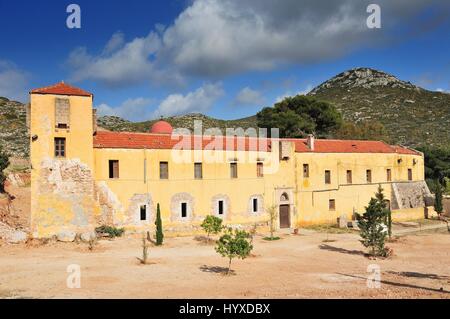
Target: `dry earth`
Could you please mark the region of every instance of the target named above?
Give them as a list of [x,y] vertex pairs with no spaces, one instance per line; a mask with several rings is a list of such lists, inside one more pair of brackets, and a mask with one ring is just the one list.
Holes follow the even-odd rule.
[[[320,232],[304,231],[299,235],[281,234],[282,240],[271,242],[264,241],[260,235],[255,239],[253,256],[245,260],[234,260],[232,267],[235,273],[226,277],[223,273],[227,261],[216,254],[212,245],[206,245],[191,237],[167,239],[163,247],[150,247],[149,265],[140,265],[138,259],[141,254],[141,237],[132,237],[100,241],[92,252],[86,244],[51,242],[43,245],[36,242],[17,245],[4,245],[0,247],[0,297],[63,298],[450,298],[450,236],[446,229],[403,236],[388,245],[394,250],[394,256],[388,259],[371,260],[364,256],[357,234],[352,233],[327,235]],[[78,264],[81,268],[81,289],[68,289],[66,283],[68,275],[67,266],[71,264]],[[367,288],[367,266],[376,263],[381,269],[381,289]]]

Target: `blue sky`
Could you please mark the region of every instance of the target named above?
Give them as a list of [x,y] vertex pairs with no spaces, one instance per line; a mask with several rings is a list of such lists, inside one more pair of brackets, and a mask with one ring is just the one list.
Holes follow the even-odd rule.
[[[121,116],[133,120],[143,120],[155,117],[200,112],[219,118],[230,119],[253,115],[264,106],[271,106],[283,96],[305,93],[316,85],[341,72],[354,67],[373,67],[428,89],[450,91],[450,9],[448,1],[402,0],[359,1],[347,0],[324,1],[300,0],[250,0],[94,1],[10,1],[0,0],[0,95],[26,102],[29,89],[49,85],[62,80],[90,91],[95,95],[94,105],[101,113]],[[66,25],[66,8],[72,2],[81,7],[81,29],[69,29]],[[381,29],[369,29],[366,24],[368,3],[379,3],[381,10]]]

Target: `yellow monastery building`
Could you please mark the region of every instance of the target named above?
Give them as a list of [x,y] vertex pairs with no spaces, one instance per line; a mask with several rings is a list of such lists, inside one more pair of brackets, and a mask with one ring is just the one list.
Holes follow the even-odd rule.
[[306,139],[276,139],[175,134],[167,122],[159,121],[146,133],[111,132],[97,129],[92,94],[61,82],[55,85],[31,91],[28,116],[31,144],[31,230],[34,237],[49,237],[64,232],[84,233],[105,224],[123,227],[130,231],[153,230],[157,203],[160,203],[164,232],[171,235],[191,234],[197,232],[200,224],[206,215],[212,214],[223,218],[225,224],[246,227],[255,226],[266,227],[269,219],[267,209],[274,206],[278,212],[277,228],[297,228],[307,224],[336,223],[337,217],[345,216],[350,221],[356,212],[362,213],[380,184],[390,202],[394,221],[421,218],[427,211],[426,198],[430,193],[424,181],[424,158],[421,152],[398,146],[392,146],[380,141],[322,140],[310,136]]

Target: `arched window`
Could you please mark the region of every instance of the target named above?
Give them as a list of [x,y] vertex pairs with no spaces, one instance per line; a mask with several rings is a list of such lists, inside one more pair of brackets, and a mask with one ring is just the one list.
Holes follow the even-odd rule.
[[280,201],[283,202],[289,201],[289,197],[288,197],[287,193],[283,193],[280,198]]

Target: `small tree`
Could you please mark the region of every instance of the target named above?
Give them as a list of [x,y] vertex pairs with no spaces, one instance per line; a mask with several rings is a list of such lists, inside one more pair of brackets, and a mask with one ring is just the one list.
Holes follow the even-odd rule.
[[222,229],[222,219],[218,217],[211,215],[207,215],[209,216],[206,216],[201,225],[201,226],[205,231],[207,234],[208,240],[210,235],[211,234],[218,234]]
[[437,212],[439,216],[443,213],[443,198],[442,187],[439,181],[437,179],[435,182],[435,195],[434,208],[436,212]]
[[369,247],[371,250],[371,256],[386,256],[386,251],[384,245],[386,236],[386,232],[383,223],[386,218],[386,214],[385,210],[377,198],[372,198],[369,203],[364,214],[362,215],[356,214],[360,230],[361,242],[365,247]]
[[250,234],[242,230],[228,228],[225,232],[220,238],[217,243],[215,250],[223,257],[227,257],[229,261],[228,267],[227,274],[228,275],[231,269],[231,263],[233,258],[237,258],[244,259],[249,256],[250,253],[253,248],[252,244],[250,242]]
[[157,212],[155,224],[156,226],[156,245],[158,245],[158,246],[163,244],[163,240],[164,236],[163,233],[161,216],[160,211],[160,206],[158,202],[157,207]]
[[275,227],[275,222],[278,216],[277,207],[276,205],[273,205],[266,209],[269,215],[269,221],[270,235],[270,239],[273,240],[274,238],[273,233],[274,235]]
[[8,155],[4,152],[1,146],[0,147],[0,193],[4,193],[5,191],[5,184],[4,186],[7,177],[6,176],[4,172],[4,170],[10,165]]
[[389,202],[385,197],[383,192],[383,188],[379,185],[377,192],[375,196],[380,206],[382,207],[384,215],[385,216],[384,223],[387,227],[388,233],[389,238],[391,238],[392,232],[392,216],[391,211],[389,206]]

